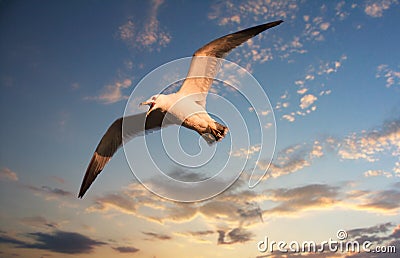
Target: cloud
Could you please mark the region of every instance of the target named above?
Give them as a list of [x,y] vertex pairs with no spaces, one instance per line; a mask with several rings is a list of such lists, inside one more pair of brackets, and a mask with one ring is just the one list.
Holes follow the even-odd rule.
[[386,87],[388,88],[394,85],[400,85],[400,71],[394,69],[385,64],[382,64],[377,67],[376,79],[377,78],[386,78]]
[[340,187],[331,186],[324,184],[312,184],[304,186],[288,189],[283,188],[268,190],[264,193],[269,196],[269,200],[280,203],[272,208],[264,211],[264,215],[269,215],[274,213],[281,214],[293,214],[297,213],[302,210],[309,209],[320,209],[325,207],[329,207],[335,204],[341,200],[340,193]]
[[317,99],[317,97],[311,94],[308,94],[304,96],[300,99],[300,107],[301,109],[305,109],[307,108],[314,103]]
[[106,85],[101,94],[97,96],[87,97],[84,98],[87,100],[96,100],[101,102],[105,104],[110,104],[118,102],[122,100],[125,100],[129,98],[129,96],[122,93],[123,89],[127,89],[128,88],[132,85],[132,81],[129,79],[125,79],[122,81],[117,81],[113,84]]
[[77,82],[73,82],[75,83],[72,83],[70,87],[71,87],[72,90],[78,90],[80,88],[80,84]]
[[[400,120],[388,120],[381,126],[376,129],[367,131],[365,130],[359,133],[353,133],[342,139],[335,139],[331,137],[325,137],[319,140],[315,140],[311,143],[295,144],[279,151],[271,164],[262,160],[257,163],[257,169],[264,170],[269,170],[264,179],[265,180],[271,177],[274,178],[293,173],[310,166],[314,160],[323,157],[325,152],[331,153],[342,159],[354,160],[361,159],[371,162],[375,162],[379,160],[380,155],[389,153],[391,157],[400,157]],[[400,176],[400,162],[396,161],[391,172],[381,169],[371,169],[364,172],[365,177],[383,176],[388,177]]]
[[348,236],[348,241],[356,241],[363,244],[366,240],[372,243],[371,250],[373,250],[372,252],[366,252],[350,254],[345,258],[354,257],[372,257],[376,258],[381,257],[395,257],[399,256],[395,253],[391,252],[382,253],[374,251],[375,246],[385,246],[387,247],[392,246],[396,248],[397,251],[400,246],[400,242],[398,240],[399,235],[398,234],[400,226],[390,222],[385,223],[363,228],[359,228],[347,230]]
[[295,118],[293,114],[286,114],[281,117],[284,119],[285,119],[290,122],[294,122],[295,120]]
[[[266,178],[271,177],[275,178],[287,174],[293,173],[302,169],[306,167],[310,166],[310,162],[303,158],[295,158],[287,161],[282,164],[280,164],[272,163],[269,168],[268,174],[267,174]],[[262,161],[258,163],[258,167],[263,170],[266,169],[266,163],[265,165]]]
[[207,17],[211,20],[216,20],[218,24],[223,26],[228,25],[237,24],[245,22],[266,20],[283,19],[287,18],[293,15],[298,10],[297,6],[295,2],[291,1],[284,0],[276,2],[272,2],[256,0],[243,2],[239,1],[228,1],[218,2],[212,5],[211,10]]
[[203,236],[213,234],[216,232],[212,230],[202,230],[198,231],[188,231],[183,234],[194,236]]
[[249,157],[256,153],[258,153],[261,149],[261,145],[257,144],[258,145],[254,145],[247,147],[249,148],[241,148],[237,150],[232,151],[230,155],[234,157],[238,157],[243,158]]
[[[266,21],[271,21],[281,19],[287,21],[294,18],[298,10],[297,2],[288,0],[276,1],[255,0],[243,1],[230,0],[226,1],[216,2],[212,4],[208,17],[210,20],[214,20],[219,26],[224,26],[233,30],[238,30],[253,26]],[[286,59],[293,54],[302,54],[307,52],[303,47],[300,36],[290,36],[290,39],[283,39],[278,36],[280,34],[268,33],[264,33],[253,38],[240,47],[231,54],[230,59],[246,68],[247,70],[251,70],[252,63],[263,63],[278,58]],[[266,37],[269,42],[267,46],[265,42]]]
[[143,24],[135,24],[132,18],[129,18],[126,23],[120,26],[118,32],[118,37],[126,43],[129,47],[133,47],[139,49],[145,49],[149,51],[157,50],[159,51],[161,47],[164,47],[170,43],[171,39],[170,34],[161,27],[158,18],[157,18],[160,6],[163,4],[164,0],[152,0],[151,3],[151,7],[148,14],[147,18]]
[[400,176],[400,162],[395,162],[395,167],[394,165],[393,172],[394,172],[396,176]]
[[185,238],[198,243],[206,243],[210,244],[214,241],[211,241],[211,235],[213,235],[217,233],[217,231],[213,230],[201,230],[197,231],[189,231],[176,233],[176,234],[184,236]]
[[23,245],[24,243],[25,242],[16,239],[12,237],[5,235],[4,232],[0,232],[1,233],[0,238],[0,244],[8,244],[19,245]]
[[0,180],[11,181],[18,181],[18,178],[17,173],[6,167],[0,170]]
[[134,34],[135,27],[134,23],[132,20],[128,19],[128,21],[124,24],[119,27],[119,36],[121,40],[127,41],[131,43],[133,43],[135,38],[135,32]]
[[35,241],[32,243],[31,241],[27,242],[3,235],[0,236],[0,243],[12,244],[19,248],[38,249],[51,251],[59,253],[70,254],[80,254],[91,253],[95,247],[102,246],[106,243],[99,241],[95,240],[83,235],[78,233],[61,231],[57,230],[57,231],[50,233],[36,232],[27,234],[27,238],[28,237]]
[[58,224],[57,223],[48,221],[47,219],[41,216],[34,216],[32,217],[25,217],[20,219],[19,221],[23,224],[30,226],[37,227],[42,227],[57,228],[58,226]]
[[270,169],[264,178],[265,180],[270,177],[275,178],[292,173],[300,170],[306,167],[309,167],[314,159],[322,157],[324,155],[322,143],[318,141],[315,141],[311,144],[296,144],[288,147],[278,152],[274,161],[270,165],[262,160],[258,162],[257,167],[262,170]]
[[[275,111],[280,112],[285,110],[285,114],[283,114],[281,118],[290,122],[294,122],[297,118],[305,116],[317,110],[317,101],[320,97],[329,95],[333,91],[330,89],[326,89],[326,85],[322,81],[328,78],[333,74],[339,71],[347,57],[346,55],[341,55],[339,58],[328,61],[320,60],[317,65],[313,64],[309,65],[306,69],[303,76],[294,81],[294,85],[297,86],[294,95],[299,94],[299,104],[292,105],[288,102],[282,103],[279,100],[275,106]],[[292,94],[286,90],[283,96],[290,95]],[[319,23],[322,18],[316,19]],[[320,84],[320,87],[316,87],[316,84]]]
[[395,0],[381,0],[379,1],[368,1],[365,6],[364,11],[366,14],[370,16],[375,18],[380,17],[382,17],[384,11],[389,9],[392,5],[397,5],[399,1]]
[[122,253],[135,253],[139,251],[140,250],[134,247],[126,246],[122,246],[120,247],[113,247],[114,250],[119,252]]
[[386,190],[368,193],[364,198],[365,200],[363,204],[357,205],[361,209],[365,209],[375,211],[391,212],[396,210],[400,208],[400,204],[398,200],[400,200],[400,191],[396,189],[392,189],[390,190]]
[[184,170],[177,167],[172,170],[172,172],[167,173],[168,176],[176,180],[187,182],[197,182],[205,180],[209,178],[210,177],[206,177],[200,173],[185,171]]
[[136,40],[144,46],[150,46],[154,44],[158,44],[159,46],[163,46],[167,45],[170,41],[171,39],[170,35],[159,28],[159,22],[157,18],[158,10],[164,1],[162,0],[153,0],[153,5],[150,12],[149,19],[144,28],[144,32],[140,33],[139,32],[139,36]]
[[[335,9],[336,13],[335,14],[341,21],[345,19],[349,16],[349,13],[346,9],[345,11],[346,1],[341,1],[336,4]],[[352,8],[356,7],[357,4],[353,4]]]
[[54,181],[58,183],[59,184],[64,184],[65,183],[65,179],[62,178],[57,176],[51,176],[50,178]]
[[321,30],[325,30],[324,31],[328,29],[330,27],[330,23],[328,22],[324,22],[319,25]]
[[115,209],[121,212],[129,214],[133,214],[136,212],[138,204],[134,199],[128,198],[130,197],[123,194],[111,193],[102,197],[98,197],[95,199],[95,203],[87,209],[87,211],[92,212],[99,211],[104,212],[108,211],[112,209]]
[[154,239],[161,240],[168,240],[172,239],[172,237],[168,235],[164,234],[157,233],[151,232],[141,232],[145,235],[149,237],[151,237],[146,239],[147,240],[156,240]]
[[206,201],[191,203],[167,202],[161,198],[151,193],[138,183],[132,184],[121,192],[111,193],[104,196],[96,198],[94,204],[87,209],[90,212],[119,212],[132,215],[154,223],[163,223],[170,221],[177,223],[188,222],[200,217],[212,224],[219,221],[234,227],[245,225],[250,225],[262,221],[262,211],[255,201],[265,198],[247,189],[241,190],[238,188],[247,184],[240,178],[234,185],[224,192],[216,197]]
[[[313,160],[321,158],[327,151],[336,155],[341,159],[350,160],[364,160],[370,162],[377,162],[382,154],[388,154],[394,158],[400,156],[400,120],[389,120],[385,122],[381,126],[369,131],[365,130],[359,133],[353,133],[342,139],[335,139],[331,137],[326,137],[319,140],[315,140],[311,143],[295,144],[277,152],[276,156],[271,165],[267,162],[260,160],[257,164],[257,168],[261,170],[269,169],[264,179],[272,177],[275,178],[295,172],[311,165]],[[383,176],[388,177],[400,177],[400,162],[396,161],[391,172],[381,169],[371,169],[364,172],[365,177]]]
[[349,237],[350,237],[353,239],[358,238],[363,235],[370,234],[375,234],[384,233],[388,232],[392,227],[393,229],[393,224],[389,222],[390,223],[386,223],[373,226],[365,228],[360,228],[352,229],[347,231]]
[[61,197],[67,197],[72,196],[74,195],[70,192],[59,188],[52,188],[48,186],[43,186],[39,188],[34,186],[27,185],[26,187],[30,190],[36,193],[40,194],[44,196],[48,199],[51,199]]
[[400,223],[394,230],[390,236],[394,238],[400,238]]
[[219,244],[231,245],[232,244],[248,242],[248,241],[252,240],[253,234],[249,231],[245,229],[241,228],[235,228],[228,232],[223,230],[219,230],[217,231],[219,235],[217,242]]
[[310,15],[306,16],[303,16],[303,21],[305,21],[305,25],[303,30],[302,37],[304,41],[321,41],[325,40],[324,33],[328,30],[330,26],[330,22],[324,21],[323,17],[321,16],[317,16],[313,18],[312,19]]
[[388,152],[394,157],[400,156],[400,120],[385,121],[381,127],[377,129],[368,131],[364,131],[358,134],[354,133],[349,136],[342,141],[341,146],[338,152],[339,157],[343,159],[362,159],[366,160],[370,162],[374,162],[379,159],[377,155],[381,153]]
[[382,170],[366,170],[368,171],[364,172],[364,176],[366,177],[370,177],[383,176],[389,178],[391,178],[393,175],[389,172]]
[[219,25],[225,25],[229,23],[235,23],[240,24],[240,16],[238,15],[234,15],[230,17],[225,17],[221,19]]

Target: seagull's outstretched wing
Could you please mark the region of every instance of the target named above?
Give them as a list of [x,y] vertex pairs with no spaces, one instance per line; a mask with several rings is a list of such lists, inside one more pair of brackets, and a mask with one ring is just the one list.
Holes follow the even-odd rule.
[[158,109],[149,112],[146,119],[146,113],[139,114],[117,119],[108,129],[106,133],[104,134],[95,151],[89,164],[83,179],[78,197],[82,198],[95,179],[100,173],[116,151],[122,146],[123,137],[122,130],[123,123],[125,123],[124,130],[124,139],[131,139],[139,135],[157,130],[169,123],[167,121],[163,121],[165,114]]
[[220,64],[218,58],[223,58],[233,49],[260,33],[268,29],[276,26],[283,22],[282,20],[276,21],[256,26],[233,33],[219,38],[205,45],[196,51],[193,56],[188,74],[178,93],[184,95],[199,94],[199,103],[205,106],[205,101],[207,93],[213,82],[213,79],[218,72]]

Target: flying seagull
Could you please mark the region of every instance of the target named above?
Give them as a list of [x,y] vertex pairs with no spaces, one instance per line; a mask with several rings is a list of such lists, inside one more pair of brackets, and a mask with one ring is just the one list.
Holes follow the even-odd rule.
[[[176,93],[166,95],[162,94],[155,95],[146,101],[141,103],[141,105],[149,105],[149,111],[142,113],[117,119],[108,129],[102,138],[96,149],[88,166],[82,182],[78,197],[82,198],[88,189],[123,142],[123,137],[127,137],[131,138],[160,129],[165,126],[174,124],[183,126],[196,131],[206,140],[209,145],[224,138],[228,131],[227,127],[218,123],[210,117],[205,108],[207,94],[219,69],[218,58],[224,58],[230,51],[258,34],[283,22],[282,20],[276,21],[248,28],[219,38],[210,42],[199,49],[195,52],[192,58],[188,74],[181,87]],[[122,124],[125,123],[126,132],[122,136]],[[198,78],[199,70],[203,76]]]

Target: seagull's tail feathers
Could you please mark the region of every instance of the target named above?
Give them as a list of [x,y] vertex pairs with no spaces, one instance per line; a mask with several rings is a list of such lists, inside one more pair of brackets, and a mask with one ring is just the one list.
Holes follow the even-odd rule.
[[229,131],[228,127],[227,127],[217,122],[213,122],[215,123],[215,127],[214,128],[209,126],[207,129],[206,133],[202,134],[202,136],[206,141],[209,145],[210,145],[223,139],[228,132]]

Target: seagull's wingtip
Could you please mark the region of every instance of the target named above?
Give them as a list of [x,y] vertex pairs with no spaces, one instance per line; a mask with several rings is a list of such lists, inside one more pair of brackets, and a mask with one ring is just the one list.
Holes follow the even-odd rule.
[[81,199],[82,199],[85,194],[86,190],[85,189],[84,191],[82,186],[78,194],[78,198]]
[[275,23],[275,26],[280,24],[284,22],[284,20],[278,20],[274,22],[271,23]]

